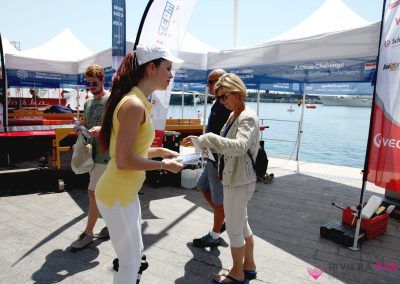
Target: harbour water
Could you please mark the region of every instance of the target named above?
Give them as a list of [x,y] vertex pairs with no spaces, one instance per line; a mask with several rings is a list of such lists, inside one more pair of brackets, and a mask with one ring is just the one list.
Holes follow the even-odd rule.
[[[304,115],[303,134],[301,139],[300,154],[299,160],[305,161],[353,167],[359,168],[363,168],[366,149],[371,107],[356,107],[326,106],[318,104],[315,109],[306,108]],[[270,127],[263,132],[263,137],[266,141],[265,148],[268,155],[296,159],[296,139],[301,113],[301,108],[295,104],[275,103],[260,103],[260,118],[265,119],[264,124]],[[202,116],[204,111],[204,105],[199,105],[195,106],[185,106],[183,110],[183,118],[190,118]],[[169,106],[168,117],[177,118],[181,118],[182,114],[182,110],[181,106]],[[256,111],[257,109],[257,103],[246,103]],[[295,111],[288,111],[291,105]],[[211,106],[209,103],[207,113],[209,113]],[[281,141],[286,140],[293,142]]]

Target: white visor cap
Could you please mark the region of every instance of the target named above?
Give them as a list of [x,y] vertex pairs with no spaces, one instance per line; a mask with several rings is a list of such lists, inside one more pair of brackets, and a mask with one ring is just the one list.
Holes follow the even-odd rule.
[[156,59],[162,58],[172,62],[173,64],[173,69],[179,69],[182,64],[184,61],[174,56],[168,51],[164,48],[158,45],[153,45],[139,44],[136,48],[136,53],[138,64],[139,66]]

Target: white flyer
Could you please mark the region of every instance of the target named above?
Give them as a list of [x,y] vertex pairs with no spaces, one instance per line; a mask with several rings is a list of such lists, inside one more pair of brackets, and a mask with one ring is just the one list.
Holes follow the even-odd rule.
[[207,158],[215,162],[214,156],[209,148],[202,148],[198,145],[197,140],[198,139],[193,139],[191,140],[195,148],[195,152],[202,155],[202,156]]

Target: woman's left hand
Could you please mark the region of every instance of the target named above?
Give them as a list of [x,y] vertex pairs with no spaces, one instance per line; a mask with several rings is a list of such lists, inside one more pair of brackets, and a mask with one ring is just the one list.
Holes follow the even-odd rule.
[[160,157],[164,159],[169,158],[174,158],[179,156],[179,153],[175,151],[165,148],[161,148],[161,153]]

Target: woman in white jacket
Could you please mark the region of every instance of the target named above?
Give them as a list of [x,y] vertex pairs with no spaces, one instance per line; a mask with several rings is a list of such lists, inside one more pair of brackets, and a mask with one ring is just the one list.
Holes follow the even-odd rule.
[[193,136],[188,137],[187,140],[196,139],[200,147],[208,148],[219,154],[218,168],[224,187],[224,198],[223,202],[226,222],[226,228],[230,241],[233,264],[228,275],[218,275],[217,279],[213,279],[213,283],[243,283],[247,280],[256,278],[256,267],[253,255],[254,242],[253,235],[248,223],[247,205],[253,194],[257,178],[250,158],[251,154],[255,162],[259,147],[259,121],[255,112],[245,105],[244,99],[247,95],[246,87],[240,78],[236,74],[229,73],[220,77],[215,87],[217,97],[226,108],[233,110],[227,122],[222,129],[220,135],[209,133],[197,137]]

